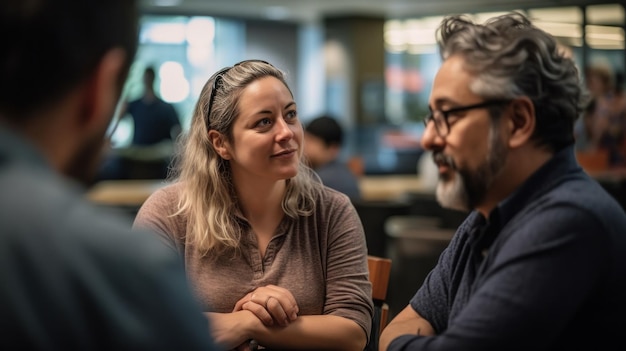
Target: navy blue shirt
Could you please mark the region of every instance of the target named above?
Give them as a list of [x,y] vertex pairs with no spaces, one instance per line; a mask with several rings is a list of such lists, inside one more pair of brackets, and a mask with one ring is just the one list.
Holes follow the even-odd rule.
[[323,184],[331,188],[347,195],[352,201],[361,199],[361,194],[357,177],[352,172],[345,163],[335,160],[315,169],[316,172],[319,176]]
[[180,128],[180,122],[177,113],[173,106],[156,97],[153,101],[147,102],[141,99],[130,102],[128,106],[128,113],[132,116],[134,123],[134,131],[132,144],[144,146],[155,144],[164,140],[172,140],[172,130],[175,128]]
[[569,350],[626,350],[626,215],[617,202],[578,166],[572,146],[558,153],[485,218],[479,212],[473,211],[460,227],[448,247],[441,255],[437,264],[410,302],[411,306],[433,326],[437,335],[433,337],[407,335],[395,338],[388,350],[482,350]]

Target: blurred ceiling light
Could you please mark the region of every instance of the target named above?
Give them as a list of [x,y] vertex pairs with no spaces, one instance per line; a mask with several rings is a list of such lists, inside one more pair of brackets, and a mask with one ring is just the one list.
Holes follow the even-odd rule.
[[591,36],[601,37],[603,36],[609,38],[610,36],[614,40],[624,40],[624,32],[623,28],[612,26],[586,25],[586,35]]
[[436,24],[434,27],[432,22],[424,20],[408,20],[405,22],[404,41],[409,45],[436,45],[436,39],[435,35],[436,31]]
[[150,23],[142,26],[141,33],[141,42],[143,43],[147,42],[165,44],[181,44],[185,42],[186,34],[184,23],[178,23],[174,22],[172,23]]
[[201,68],[206,67],[207,63],[211,61],[211,59],[214,54],[213,47],[209,46],[205,46],[189,45],[186,51],[188,60],[190,64],[196,67]]
[[181,4],[182,2],[182,0],[153,0],[153,4],[156,6],[165,7],[177,6]]
[[624,49],[624,45],[625,37],[623,28],[611,26],[586,25],[586,41],[590,47],[598,49],[619,50]]
[[580,8],[575,6],[571,7],[560,7],[552,8],[530,9],[528,11],[528,15],[533,22],[540,21],[555,23],[555,22],[575,24],[582,24],[583,14]]
[[283,20],[288,18],[290,14],[290,12],[286,7],[282,6],[271,6],[266,8],[265,13],[266,18],[273,20]]
[[384,32],[384,38],[387,51],[394,53],[407,51],[410,53],[430,53],[436,51],[436,30],[442,19],[441,15],[417,19],[399,20],[390,20],[385,23]]
[[384,38],[385,44],[392,48],[396,48],[399,47],[404,46],[405,42],[404,41],[404,34],[403,25],[401,21],[397,20],[390,20],[385,22],[384,27]]
[[546,22],[541,21],[535,21],[534,25],[556,37],[577,38],[582,38],[582,28],[580,25],[573,23]]
[[183,101],[189,96],[190,88],[188,80],[184,77],[184,69],[180,63],[172,61],[167,61],[160,66],[158,72],[159,72],[160,84],[159,86],[161,95],[163,100],[170,103],[175,103]]
[[[476,23],[484,23],[488,20],[494,17],[507,14],[510,12],[508,11],[506,12],[487,12],[477,13],[472,15],[473,18]],[[512,10],[522,13],[525,13],[521,10]]]
[[187,22],[186,31],[186,39],[189,44],[195,46],[211,46],[215,37],[215,22],[214,18],[210,17],[193,17]]
[[433,45],[410,45],[406,51],[410,54],[416,55],[423,54],[434,54],[438,52],[437,46]]
[[586,10],[587,16],[587,23],[594,24],[603,24],[624,25],[625,15],[625,10],[623,6],[619,4],[608,4],[606,5],[598,5],[588,6]]

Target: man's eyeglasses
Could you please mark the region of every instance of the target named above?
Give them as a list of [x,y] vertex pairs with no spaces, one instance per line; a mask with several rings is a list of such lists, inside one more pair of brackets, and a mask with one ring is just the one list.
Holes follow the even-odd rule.
[[480,103],[452,108],[447,110],[431,110],[427,116],[423,120],[425,126],[427,127],[430,120],[434,122],[436,132],[442,138],[447,136],[450,131],[450,125],[448,119],[450,114],[462,112],[474,109],[484,108],[494,106],[507,104],[512,100],[488,100]]
[[247,60],[241,61],[237,63],[232,66],[223,68],[216,73],[214,75],[213,83],[209,100],[207,112],[206,117],[206,127],[208,132],[211,128],[210,127],[210,115],[216,94],[217,89],[220,87],[223,79],[223,75],[227,73],[232,68],[246,63],[255,62],[271,65],[267,62],[262,60],[254,59]]

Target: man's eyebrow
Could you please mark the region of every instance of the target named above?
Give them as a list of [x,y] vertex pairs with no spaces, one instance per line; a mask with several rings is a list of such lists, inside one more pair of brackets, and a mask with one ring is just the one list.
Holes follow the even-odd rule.
[[435,99],[434,104],[435,106],[439,106],[445,104],[459,105],[458,104],[458,103],[452,99],[451,99],[447,97],[443,97]]

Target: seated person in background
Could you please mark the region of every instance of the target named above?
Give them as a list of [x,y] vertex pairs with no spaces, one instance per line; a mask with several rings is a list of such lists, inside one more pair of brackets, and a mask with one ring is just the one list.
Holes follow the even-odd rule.
[[359,200],[361,196],[358,179],[354,173],[348,167],[346,163],[341,161],[340,157],[344,134],[342,128],[335,118],[327,116],[321,116],[314,119],[307,124],[305,130],[305,134],[304,153],[309,164],[319,176],[324,185],[346,194],[353,200]]
[[131,231],[129,222],[97,209],[84,200],[84,186],[95,174],[105,140],[105,134],[137,47],[139,9],[136,0],[2,0],[0,4],[0,32],[5,34],[0,52],[0,216],[0,350],[216,350],[207,331],[209,326],[190,290],[178,256],[151,233]]
[[590,110],[591,138],[592,147],[598,150],[602,150],[609,154],[609,167],[620,167],[626,165],[626,159],[623,153],[622,146],[624,142],[625,124],[625,120],[624,111],[620,111],[619,107],[619,100],[616,93],[614,76],[613,71],[610,67],[603,65],[589,66],[585,71],[585,83],[594,101],[593,110]]
[[476,25],[462,16],[445,17],[437,32],[443,62],[433,82],[430,99],[431,112],[426,118],[422,146],[431,152],[439,170],[439,181],[436,192],[438,201],[445,207],[472,210],[406,308],[395,317],[381,334],[380,350],[594,350],[601,344],[616,350],[626,350],[624,335],[626,304],[626,215],[618,203],[578,166],[574,153],[573,125],[586,104],[575,63],[562,55],[554,38],[533,25],[522,14],[512,13]]
[[359,217],[347,196],[322,186],[302,160],[303,128],[298,118],[296,104],[280,70],[263,61],[248,60],[220,70],[208,80],[195,107],[190,130],[181,151],[173,183],[155,192],[142,206],[135,220],[135,228],[152,228],[180,252],[193,288],[210,318],[214,336],[219,344],[227,349],[246,348],[250,339],[267,348],[323,350],[363,350],[369,338],[373,309],[368,272],[366,243]]

